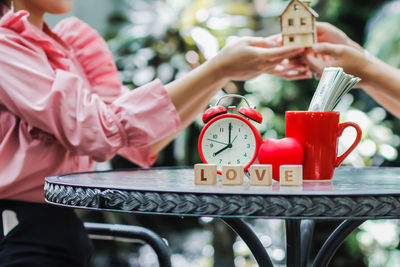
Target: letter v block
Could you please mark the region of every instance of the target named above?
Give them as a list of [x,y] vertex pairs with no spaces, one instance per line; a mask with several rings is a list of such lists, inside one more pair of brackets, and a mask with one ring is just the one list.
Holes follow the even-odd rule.
[[250,176],[250,185],[261,186],[268,186],[272,185],[272,165],[259,164],[255,164],[250,166],[249,170]]
[[303,175],[302,165],[281,165],[280,168],[280,185],[287,186],[298,186],[302,185],[303,181],[302,173]]
[[217,182],[217,165],[215,164],[196,164],[194,165],[195,179],[195,184],[198,185],[215,185]]
[[241,165],[222,165],[222,184],[225,185],[241,185],[243,184],[244,176],[244,167]]

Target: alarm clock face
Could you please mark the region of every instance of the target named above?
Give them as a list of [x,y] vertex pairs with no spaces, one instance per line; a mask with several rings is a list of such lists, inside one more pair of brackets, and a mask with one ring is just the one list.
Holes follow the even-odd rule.
[[232,114],[226,114],[213,119],[206,126],[203,130],[200,136],[200,144],[199,148],[202,161],[211,164],[217,164],[219,170],[221,170],[221,165],[243,165],[246,169],[254,160],[258,152],[259,142],[259,136],[254,127],[245,119],[240,116]]

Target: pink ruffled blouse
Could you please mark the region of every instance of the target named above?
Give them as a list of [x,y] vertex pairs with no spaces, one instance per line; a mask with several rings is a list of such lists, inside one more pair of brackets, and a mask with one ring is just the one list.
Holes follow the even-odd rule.
[[122,86],[112,56],[104,40],[90,27],[76,18],[71,18],[61,21],[52,32],[45,24],[43,32],[27,21],[28,13],[24,11],[15,12],[8,10],[0,20],[0,199],[10,199],[37,202],[44,202],[43,186],[45,177],[50,175],[93,170],[94,161],[105,161],[111,159],[117,153],[145,168],[149,166],[156,160],[149,155],[151,145],[180,128],[180,118],[165,89],[158,79],[132,91]]

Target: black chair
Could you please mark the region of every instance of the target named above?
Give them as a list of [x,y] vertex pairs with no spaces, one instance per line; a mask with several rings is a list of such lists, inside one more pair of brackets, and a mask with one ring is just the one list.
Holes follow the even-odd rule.
[[157,255],[160,267],[171,267],[171,255],[170,250],[168,246],[164,240],[158,235],[152,231],[146,228],[137,226],[124,225],[114,224],[92,223],[86,222],[84,225],[88,232],[91,239],[112,240],[127,242],[132,242],[146,244],[150,245]]

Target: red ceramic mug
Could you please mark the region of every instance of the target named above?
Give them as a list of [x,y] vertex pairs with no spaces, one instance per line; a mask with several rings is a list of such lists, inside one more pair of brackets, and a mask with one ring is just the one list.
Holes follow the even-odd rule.
[[[295,138],[302,143],[304,155],[303,160],[303,180],[329,180],[333,178],[334,171],[357,145],[360,141],[361,137],[361,128],[356,124],[351,122],[339,123],[339,112],[319,112],[297,111],[287,111],[285,115],[286,132],[286,136]],[[354,127],[357,132],[357,136],[353,144],[340,156],[337,155],[338,145],[338,140],[346,127]]]

